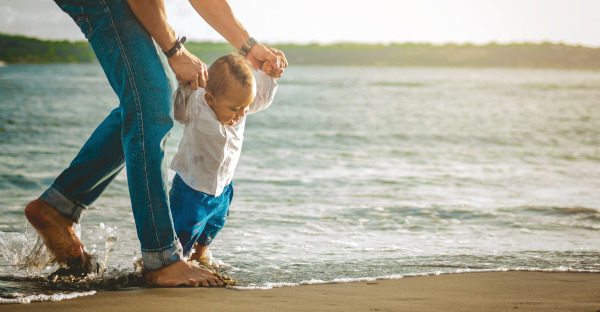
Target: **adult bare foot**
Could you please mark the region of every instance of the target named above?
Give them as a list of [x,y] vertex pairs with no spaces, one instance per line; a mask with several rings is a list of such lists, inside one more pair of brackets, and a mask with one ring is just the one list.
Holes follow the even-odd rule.
[[168,286],[172,287],[184,285],[196,287],[203,286],[203,287],[218,286],[223,286],[224,284],[214,273],[208,270],[193,265],[183,260],[181,260],[166,267],[156,270],[151,270],[146,273],[146,283],[151,286]]
[[85,247],[73,230],[73,221],[65,217],[53,208],[40,199],[36,199],[28,204],[25,209],[25,214],[28,220],[43,238],[46,246],[54,256],[56,261],[74,268],[81,268],[82,271],[91,271],[95,265],[91,261],[92,257],[85,252]]

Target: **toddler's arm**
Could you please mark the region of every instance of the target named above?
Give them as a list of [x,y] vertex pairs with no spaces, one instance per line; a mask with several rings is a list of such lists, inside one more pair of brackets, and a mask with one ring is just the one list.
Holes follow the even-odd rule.
[[272,103],[275,93],[277,89],[278,85],[275,78],[268,76],[264,71],[258,70],[255,75],[257,92],[254,100],[249,107],[248,113],[251,114],[265,109]]
[[189,108],[191,104],[193,90],[187,86],[179,86],[176,91],[174,95],[174,119],[183,124],[187,124],[189,120]]

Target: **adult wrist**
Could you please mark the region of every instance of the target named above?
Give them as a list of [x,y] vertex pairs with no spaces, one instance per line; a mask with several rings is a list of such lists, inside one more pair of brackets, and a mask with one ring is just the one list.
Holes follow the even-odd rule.
[[178,37],[177,41],[174,45],[170,50],[166,51],[163,50],[163,53],[169,58],[173,56],[179,51],[182,49],[183,49],[183,45],[186,41],[186,37],[184,36],[182,37]]
[[240,48],[238,53],[244,57],[246,57],[250,50],[257,42],[253,37],[250,37]]

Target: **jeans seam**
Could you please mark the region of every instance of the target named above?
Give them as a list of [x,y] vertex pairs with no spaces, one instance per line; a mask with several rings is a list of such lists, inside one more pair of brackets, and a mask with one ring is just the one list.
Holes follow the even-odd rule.
[[130,76],[130,82],[134,91],[138,113],[139,113],[138,118],[140,119],[141,129],[141,142],[142,146],[141,151],[143,162],[145,179],[144,184],[146,191],[146,198],[150,211],[150,215],[152,219],[152,225],[155,231],[156,239],[159,246],[162,245],[159,237],[157,231],[156,223],[152,211],[152,204],[150,200],[150,191],[148,183],[146,156],[145,146],[144,139],[144,129],[142,112],[140,103],[139,94],[132,72],[129,60],[123,48],[122,42],[121,40],[111,13],[109,8],[105,0],[102,0],[103,3],[107,9],[107,13],[110,19],[113,28],[115,32],[115,35],[119,44],[120,51],[122,55],[127,68],[128,75]]

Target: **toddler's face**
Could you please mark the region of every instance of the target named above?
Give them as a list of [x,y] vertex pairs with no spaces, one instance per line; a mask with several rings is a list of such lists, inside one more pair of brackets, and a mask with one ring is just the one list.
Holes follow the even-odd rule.
[[251,88],[244,87],[237,82],[233,82],[227,89],[227,91],[219,95],[215,96],[209,92],[204,93],[206,101],[215,113],[219,121],[223,124],[231,126],[235,125],[241,118],[245,116],[248,111],[249,106],[254,100],[256,93],[255,81]]

